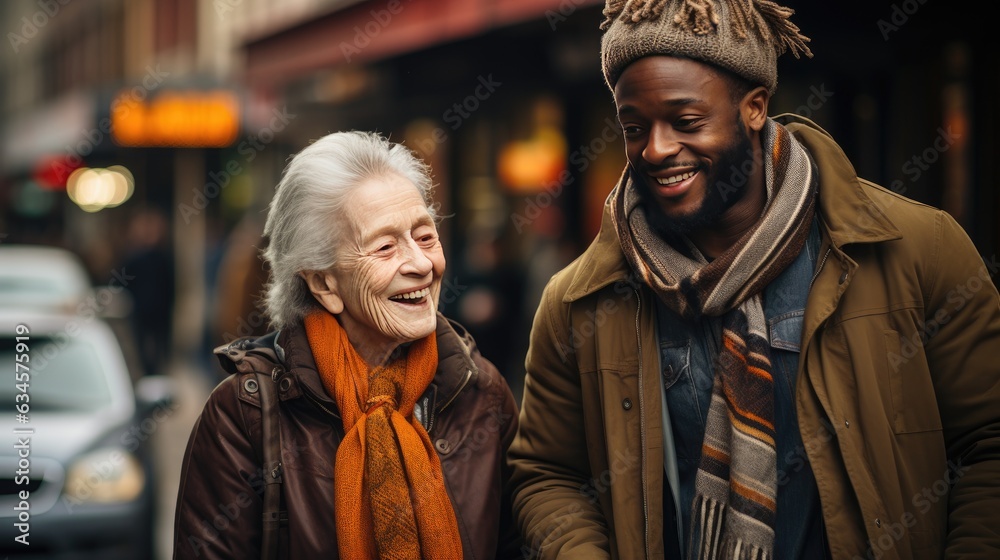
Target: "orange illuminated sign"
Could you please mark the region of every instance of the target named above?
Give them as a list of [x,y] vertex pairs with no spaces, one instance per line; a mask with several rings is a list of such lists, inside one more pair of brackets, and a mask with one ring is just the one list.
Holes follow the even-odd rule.
[[134,147],[226,147],[234,142],[239,132],[240,115],[238,99],[233,92],[222,90],[187,92],[164,92],[149,101],[137,99],[131,90],[125,90],[114,99],[111,109],[112,137],[118,145]]

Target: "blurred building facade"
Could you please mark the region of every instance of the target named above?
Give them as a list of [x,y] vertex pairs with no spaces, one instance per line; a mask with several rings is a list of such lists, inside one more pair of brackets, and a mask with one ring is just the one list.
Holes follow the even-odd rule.
[[[531,320],[543,283],[584,248],[597,230],[601,205],[625,166],[620,134],[599,64],[601,2],[590,0],[298,0],[278,3],[261,0],[19,0],[0,7],[4,29],[19,35],[0,56],[0,78],[4,82],[0,229],[8,238],[64,244],[90,257],[96,279],[111,272],[126,246],[125,225],[131,211],[149,205],[169,215],[177,279],[176,345],[194,352],[234,336],[266,330],[263,317],[244,294],[256,292],[265,273],[255,255],[267,202],[288,157],[327,132],[350,129],[377,130],[414,148],[433,167],[449,266],[441,307],[471,328],[488,356],[517,378]],[[964,225],[987,259],[1000,247],[996,114],[991,95],[1000,79],[998,56],[969,14],[971,3],[871,2],[848,0],[833,7],[802,1],[786,3],[798,10],[795,21],[813,40],[813,60],[782,59],[771,113],[795,112],[817,121],[841,143],[861,174],[907,196],[948,210]],[[134,178],[134,194],[119,206],[88,213],[68,199],[64,187],[39,185],[47,163],[76,156],[88,167],[125,166]],[[135,133],[122,142],[100,126],[124,105],[149,117],[140,125],[124,120],[120,128]]]

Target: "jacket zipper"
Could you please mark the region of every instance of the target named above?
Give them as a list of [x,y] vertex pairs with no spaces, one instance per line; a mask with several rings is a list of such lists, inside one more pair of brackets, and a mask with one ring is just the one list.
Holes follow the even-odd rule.
[[334,417],[340,419],[339,414],[329,409],[317,398],[309,391],[303,389],[302,393],[306,395],[308,399],[314,403],[315,405],[328,414]]
[[640,453],[641,457],[640,466],[641,470],[640,477],[642,488],[644,523],[644,547],[646,559],[650,557],[649,546],[649,523],[646,476],[645,469],[646,440],[644,395],[643,384],[642,349],[640,328],[641,302],[639,290],[634,288],[637,300],[636,325],[638,356],[638,368],[639,409],[640,421]]
[[472,369],[468,369],[465,378],[462,383],[449,400],[435,413],[432,411],[427,411],[430,416],[427,428],[428,434],[431,434],[435,425],[434,419],[448,407],[461,393],[467,385],[473,374]]
[[811,292],[812,287],[816,279],[824,267],[829,255],[832,250],[832,247],[828,247],[827,251],[824,256],[819,266],[813,276],[810,282],[807,292]]

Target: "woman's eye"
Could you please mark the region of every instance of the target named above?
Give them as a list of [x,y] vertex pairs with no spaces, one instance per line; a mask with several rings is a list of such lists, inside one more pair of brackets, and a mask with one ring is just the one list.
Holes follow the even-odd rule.
[[414,232],[414,238],[418,243],[425,244],[433,243],[437,240],[437,236],[436,232],[428,228],[422,228]]

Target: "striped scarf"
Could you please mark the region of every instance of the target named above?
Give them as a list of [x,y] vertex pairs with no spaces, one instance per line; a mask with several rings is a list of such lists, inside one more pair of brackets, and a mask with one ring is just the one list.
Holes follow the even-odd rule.
[[612,216],[625,257],[632,268],[669,308],[686,317],[723,316],[723,333],[699,467],[696,477],[688,557],[709,560],[719,558],[763,560],[773,558],[777,487],[774,415],[774,389],[767,328],[760,293],[800,254],[815,212],[816,173],[804,148],[783,127],[769,118],[762,132],[765,179],[769,198],[761,219],[728,250],[709,264],[689,241],[688,248],[695,258],[686,256],[653,232],[646,220],[645,211],[627,173],[611,195]]

